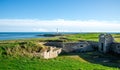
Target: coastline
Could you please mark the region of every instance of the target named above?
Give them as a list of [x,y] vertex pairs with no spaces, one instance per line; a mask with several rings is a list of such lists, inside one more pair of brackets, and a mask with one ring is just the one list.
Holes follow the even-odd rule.
[[63,34],[75,34],[75,32],[62,32],[64,33],[60,32],[59,34],[56,34],[56,32],[0,32],[0,40],[10,40],[23,39],[36,38],[43,38],[50,37],[59,36]]

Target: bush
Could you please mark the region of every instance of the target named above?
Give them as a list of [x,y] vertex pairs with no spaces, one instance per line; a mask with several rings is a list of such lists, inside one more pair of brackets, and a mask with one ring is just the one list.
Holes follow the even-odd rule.
[[40,52],[45,46],[41,44],[40,44],[37,42],[31,41],[27,41],[29,42],[22,42],[10,43],[4,44],[2,45],[1,43],[0,48],[0,55],[13,56],[15,57],[20,56],[24,56],[33,57],[34,55],[34,53],[42,53]]

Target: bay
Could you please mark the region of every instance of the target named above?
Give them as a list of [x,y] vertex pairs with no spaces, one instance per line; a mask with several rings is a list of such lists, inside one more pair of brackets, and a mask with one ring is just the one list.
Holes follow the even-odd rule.
[[[0,40],[9,40],[20,39],[33,38],[41,38],[46,37],[41,35],[48,34],[55,34],[57,32],[0,32]],[[64,32],[64,34],[68,34],[73,32]],[[38,36],[39,35],[41,36]]]

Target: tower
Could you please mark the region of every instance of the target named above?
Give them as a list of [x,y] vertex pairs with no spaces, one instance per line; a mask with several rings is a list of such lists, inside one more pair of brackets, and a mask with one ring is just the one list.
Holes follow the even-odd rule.
[[113,37],[111,36],[113,35],[107,34],[100,34],[99,37],[99,43],[98,50],[101,52],[105,53],[109,52],[110,48],[110,46],[114,41]]

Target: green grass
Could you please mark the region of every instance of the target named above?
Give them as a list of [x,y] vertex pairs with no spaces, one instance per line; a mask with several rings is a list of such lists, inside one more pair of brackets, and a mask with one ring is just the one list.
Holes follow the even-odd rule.
[[120,42],[120,34],[112,34],[112,35],[114,38],[116,42]]
[[94,41],[98,41],[98,39],[99,33],[84,33],[82,34],[72,34],[68,35],[70,34],[66,35],[65,35],[68,41],[74,41],[85,40]]
[[69,56],[59,56],[59,57],[52,59],[45,60],[45,59],[32,58],[30,59],[31,58],[21,57],[17,58],[9,57],[0,58],[0,70],[100,70],[98,69],[103,70],[118,70],[118,68],[104,66],[100,64],[96,64],[87,62],[84,62],[78,57],[73,58]]
[[25,41],[21,42],[11,41],[13,42],[9,41],[11,42],[5,42],[7,43],[4,42],[0,44],[0,55],[3,56],[15,56],[13,57],[23,56],[34,57],[35,56],[34,53],[41,53],[42,51],[43,50],[49,48],[44,45],[39,43],[40,42],[29,41]]

